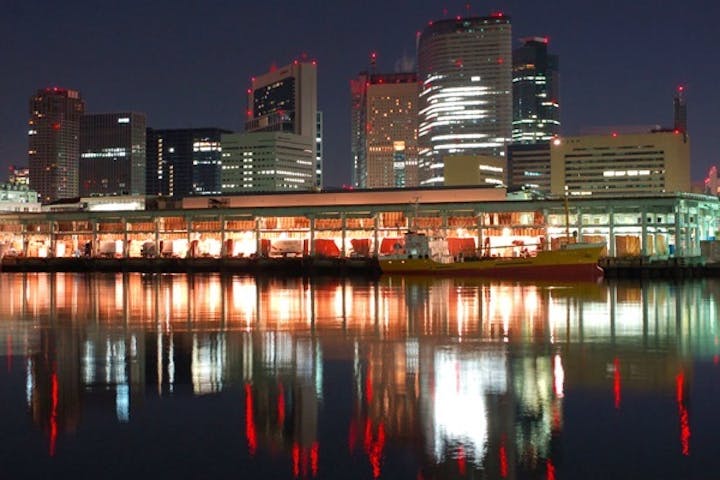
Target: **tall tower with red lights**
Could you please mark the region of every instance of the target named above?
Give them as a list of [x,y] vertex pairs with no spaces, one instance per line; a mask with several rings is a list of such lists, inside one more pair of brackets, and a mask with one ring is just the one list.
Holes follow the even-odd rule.
[[78,197],[79,190],[80,125],[85,106],[78,91],[54,87],[39,90],[29,100],[30,118],[28,122],[28,150],[30,181],[30,187],[38,192],[41,202],[46,203],[60,199]]
[[685,88],[683,85],[679,85],[676,90],[673,101],[674,109],[674,124],[673,129],[681,133],[687,134],[687,107],[685,99]]

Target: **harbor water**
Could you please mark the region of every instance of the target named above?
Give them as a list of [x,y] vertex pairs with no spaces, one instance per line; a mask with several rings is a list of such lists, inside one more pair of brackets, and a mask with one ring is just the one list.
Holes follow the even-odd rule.
[[718,447],[720,388],[720,281],[712,279],[525,283],[490,280],[383,276],[379,279],[271,278],[210,274],[68,273],[0,273],[0,478],[431,478],[566,479],[589,478],[714,478],[720,469]]

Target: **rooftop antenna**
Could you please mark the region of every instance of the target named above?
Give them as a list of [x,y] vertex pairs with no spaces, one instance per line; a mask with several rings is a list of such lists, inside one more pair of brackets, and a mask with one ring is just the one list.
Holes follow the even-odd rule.
[[673,100],[674,110],[674,123],[673,127],[676,133],[680,133],[686,136],[687,134],[687,107],[685,97],[685,85],[679,85],[676,90]]
[[374,51],[370,53],[370,71],[371,75],[375,75],[376,71],[377,53]]
[[466,16],[467,18],[471,17],[471,2],[469,1],[465,3],[466,12]]

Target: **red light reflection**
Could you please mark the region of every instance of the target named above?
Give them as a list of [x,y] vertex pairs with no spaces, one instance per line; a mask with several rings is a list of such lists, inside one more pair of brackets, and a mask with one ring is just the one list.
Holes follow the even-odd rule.
[[555,480],[556,476],[555,475],[555,468],[553,464],[551,459],[547,459],[547,480]]
[[257,437],[256,428],[254,422],[253,394],[251,385],[247,383],[245,384],[246,404],[246,436],[250,455],[254,456],[257,446]]
[[508,472],[508,465],[507,454],[505,444],[505,437],[503,434],[500,447],[500,473],[502,478],[507,478]]
[[466,457],[464,449],[461,445],[458,448],[457,458],[458,468],[460,475],[465,475],[466,473]]
[[382,421],[378,427],[378,433],[376,441],[372,443],[370,452],[368,452],[373,470],[373,478],[379,478],[381,470],[381,462],[386,439],[384,425]]
[[685,456],[690,456],[689,445],[689,440],[691,435],[691,431],[689,423],[689,414],[687,408],[684,403],[684,373],[682,370],[676,377],[676,397],[678,405],[678,409],[680,420],[680,437],[682,454]]
[[371,372],[369,368],[367,371],[366,378],[365,395],[366,399],[366,403],[369,404],[372,402],[373,396],[373,387],[372,383]]
[[55,455],[55,451],[58,428],[57,423],[57,411],[59,400],[59,388],[57,375],[54,371],[51,376],[51,406],[50,429],[50,437],[49,454],[51,457]]
[[319,445],[317,441],[312,444],[310,455],[311,459],[311,470],[313,476],[317,476],[318,471],[319,467]]
[[292,449],[292,465],[293,473],[294,477],[298,477],[300,470],[300,449],[298,443],[294,441]]
[[277,404],[278,420],[278,425],[283,425],[285,420],[285,406],[284,389],[282,384],[278,384],[279,391],[278,396]]
[[618,358],[616,357],[613,363],[614,367],[613,380],[614,403],[615,409],[620,409],[621,399],[621,382],[620,363]]

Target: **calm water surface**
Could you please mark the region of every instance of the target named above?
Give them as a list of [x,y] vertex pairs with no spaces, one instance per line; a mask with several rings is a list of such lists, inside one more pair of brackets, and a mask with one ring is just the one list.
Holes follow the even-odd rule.
[[1,274],[0,285],[0,478],[497,478],[560,479],[603,478],[717,478],[720,473],[720,353],[718,309],[720,283],[708,280],[674,283],[525,284],[468,280],[383,278],[380,282],[347,281],[259,280],[243,277],[152,275]]

